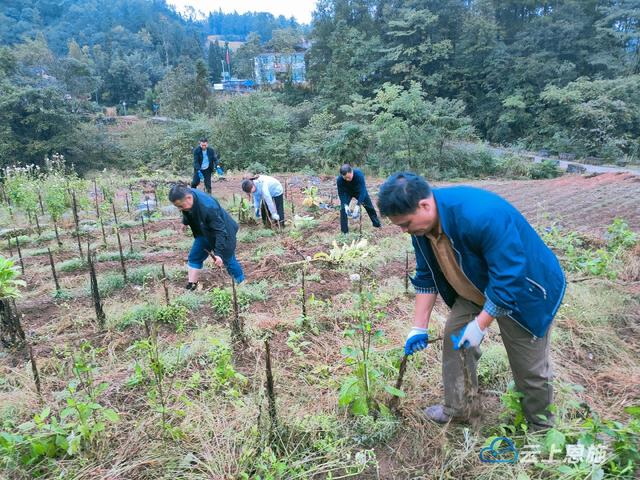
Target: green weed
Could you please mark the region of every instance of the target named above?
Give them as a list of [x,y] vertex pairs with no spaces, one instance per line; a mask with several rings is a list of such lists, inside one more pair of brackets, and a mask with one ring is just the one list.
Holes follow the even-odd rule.
[[247,229],[240,232],[237,237],[238,242],[249,243],[255,242],[261,238],[266,238],[271,237],[275,235],[275,231],[268,229]]
[[63,272],[71,272],[79,270],[86,267],[88,265],[79,258],[75,258],[68,260],[64,261],[56,265],[56,270]]
[[[120,255],[118,251],[112,252],[105,252],[99,253],[96,257],[97,261],[99,262],[120,261]],[[124,252],[123,255],[126,260],[143,260],[143,255],[139,252]]]

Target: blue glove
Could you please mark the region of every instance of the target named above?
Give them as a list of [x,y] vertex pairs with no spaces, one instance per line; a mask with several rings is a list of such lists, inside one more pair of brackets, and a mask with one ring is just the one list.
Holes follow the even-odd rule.
[[216,172],[219,176],[223,176],[224,174],[224,169],[223,171],[222,167],[218,166],[216,168]]
[[414,327],[409,333],[406,340],[404,349],[405,355],[409,356],[428,347],[428,338],[427,329],[423,328]]
[[486,330],[481,330],[476,317],[464,327],[455,334],[451,334],[451,338],[454,350],[458,350],[462,348],[478,347],[486,334]]
[[202,170],[201,172],[199,169],[198,174],[200,181],[204,181],[204,176],[202,172]]

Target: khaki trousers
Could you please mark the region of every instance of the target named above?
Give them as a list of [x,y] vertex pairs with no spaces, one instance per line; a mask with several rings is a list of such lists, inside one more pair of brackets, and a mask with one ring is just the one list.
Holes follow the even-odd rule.
[[[549,359],[550,351],[550,332],[543,338],[535,338],[509,317],[498,317],[497,321],[506,351],[517,390],[524,395],[521,401],[524,413],[529,423],[539,426],[550,426],[553,422],[553,416],[548,410],[553,398],[552,380],[553,374]],[[445,413],[455,417],[464,417],[468,407],[469,396],[476,396],[478,386],[477,373],[477,362],[481,355],[480,348],[473,348],[455,351],[450,335],[457,332],[482,311],[481,307],[459,296],[452,308],[444,329],[442,372],[445,396]],[[465,386],[464,362],[466,364],[472,391],[466,393]]]

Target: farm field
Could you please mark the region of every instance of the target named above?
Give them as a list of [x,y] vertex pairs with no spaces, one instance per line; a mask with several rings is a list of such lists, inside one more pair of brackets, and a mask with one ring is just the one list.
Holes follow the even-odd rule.
[[[502,195],[519,208],[561,258],[570,284],[552,332],[552,354],[557,380],[557,431],[568,444],[589,430],[605,438],[604,427],[592,419],[619,422],[607,439],[610,457],[601,467],[560,464],[490,464],[479,462],[478,453],[492,436],[507,435],[521,444],[548,444],[546,433],[533,434],[521,428],[508,386],[511,373],[495,324],[484,344],[480,366],[481,414],[466,423],[440,426],[422,419],[420,409],[442,398],[440,348],[437,342],[409,359],[397,412],[386,409],[397,377],[403,344],[413,316],[413,291],[405,283],[415,264],[410,238],[386,220],[378,231],[366,218],[351,224],[349,235],[340,235],[334,178],[287,174],[286,210],[288,226],[281,232],[242,222],[238,236],[237,257],[245,270],[246,282],[232,290],[230,276],[208,263],[198,291],[185,293],[185,264],[192,238],[180,230],[179,212],[166,201],[166,183],[155,180],[135,182],[130,190],[116,179],[106,187],[86,183],[75,193],[86,198],[78,210],[80,236],[69,209],[59,219],[61,246],[57,243],[49,213],[40,217],[41,235],[32,227],[19,237],[26,286],[15,301],[28,347],[0,349],[0,450],[6,478],[140,479],[325,478],[399,479],[428,478],[582,478],[596,470],[610,474],[640,462],[632,408],[640,406],[640,245],[629,240],[640,231],[640,177],[628,173],[522,181],[489,180],[468,182]],[[252,209],[240,203],[240,175],[213,184],[213,193],[234,216],[252,217]],[[357,411],[358,395],[346,395],[345,383],[358,376],[364,353],[371,371],[365,397],[367,415]],[[88,243],[95,252],[95,275],[105,318],[103,326],[97,320],[86,254]],[[4,207],[0,219],[5,227],[28,227],[28,217],[17,209],[13,219]],[[15,238],[0,240],[0,253],[20,265]],[[430,334],[439,337],[448,308],[439,301]],[[145,194],[153,200],[158,190],[158,203],[134,213]],[[56,293],[47,247],[51,249],[60,288]],[[271,391],[266,370],[268,344],[273,386]],[[369,179],[372,198],[383,179]],[[31,369],[37,363],[40,394]]]

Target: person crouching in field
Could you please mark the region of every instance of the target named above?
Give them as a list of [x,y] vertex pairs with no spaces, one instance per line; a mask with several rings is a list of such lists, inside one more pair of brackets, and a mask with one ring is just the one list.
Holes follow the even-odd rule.
[[190,226],[194,239],[188,258],[188,279],[187,290],[193,290],[197,288],[199,276],[204,262],[211,252],[214,258],[216,266],[220,267],[224,265],[227,271],[238,284],[244,281],[244,276],[242,268],[235,256],[236,242],[236,234],[238,230],[238,225],[228,213],[224,210],[216,199],[196,189],[190,188],[184,185],[176,184],[169,190],[169,199],[182,213],[182,224]]
[[273,177],[265,175],[259,175],[243,180],[241,186],[242,190],[246,193],[253,194],[255,213],[257,218],[261,216],[265,226],[272,224],[276,226],[284,226],[284,204],[283,187],[279,181]]
[[481,353],[479,348],[490,324],[495,320],[505,347],[517,390],[522,394],[521,404],[531,430],[546,428],[553,424],[552,392],[552,370],[550,362],[550,327],[563,298],[566,282],[559,261],[520,212],[505,200],[494,193],[471,187],[461,186],[432,189],[422,177],[407,172],[391,175],[381,187],[378,196],[379,211],[405,232],[411,234],[416,257],[416,274],[412,281],[416,290],[415,310],[412,327],[405,342],[405,354],[410,355],[428,346],[427,328],[438,293],[451,310],[445,324],[442,352],[442,371],[445,402],[425,408],[424,416],[439,423],[468,416],[465,411],[472,393],[465,388],[465,368],[468,374],[472,390],[478,390],[476,367]]

